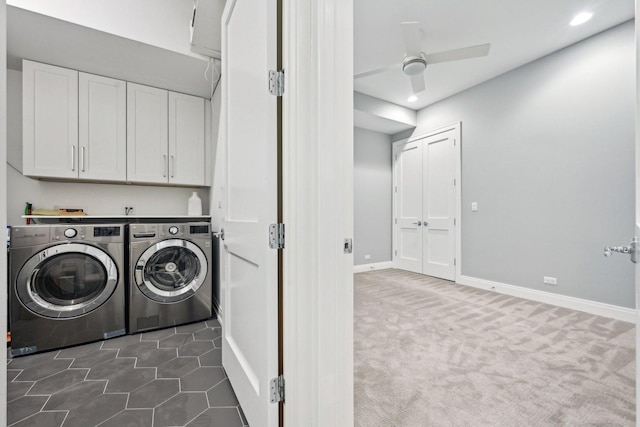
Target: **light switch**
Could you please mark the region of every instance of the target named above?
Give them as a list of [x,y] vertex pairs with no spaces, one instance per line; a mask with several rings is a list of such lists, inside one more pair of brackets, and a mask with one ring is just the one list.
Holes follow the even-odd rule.
[[478,211],[478,203],[476,202],[472,202],[471,204],[471,208],[472,212],[474,212]]

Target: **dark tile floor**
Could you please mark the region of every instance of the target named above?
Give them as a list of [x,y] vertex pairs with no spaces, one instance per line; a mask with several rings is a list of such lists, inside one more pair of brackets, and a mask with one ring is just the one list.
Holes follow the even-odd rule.
[[7,373],[8,426],[67,427],[87,427],[91,426],[118,427],[202,426],[213,427],[240,427],[248,425],[222,366],[221,359],[221,328],[217,320],[202,322],[107,340],[50,352],[19,357],[8,361]]

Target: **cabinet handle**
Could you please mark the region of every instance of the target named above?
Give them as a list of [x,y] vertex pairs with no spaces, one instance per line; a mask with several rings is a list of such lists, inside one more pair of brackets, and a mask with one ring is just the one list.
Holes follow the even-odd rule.
[[175,158],[172,154],[171,156],[171,165],[170,174],[171,178],[173,178],[175,173]]
[[81,159],[80,157],[81,171],[84,172],[85,172],[85,146],[81,147]]
[[72,146],[71,154],[72,166],[72,171],[75,171],[75,146]]
[[166,177],[167,175],[167,155],[163,155],[163,177]]

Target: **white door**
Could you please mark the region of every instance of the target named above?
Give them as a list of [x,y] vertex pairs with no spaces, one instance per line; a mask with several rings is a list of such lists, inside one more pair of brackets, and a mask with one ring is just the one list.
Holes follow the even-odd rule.
[[422,196],[423,192],[422,169],[422,142],[412,142],[394,146],[395,174],[396,183],[395,188],[395,241],[394,256],[396,268],[415,272],[422,273],[423,246],[422,241]]
[[204,112],[205,110],[203,98],[173,92],[169,92],[169,183],[198,186],[205,185],[205,140],[204,136],[205,122]]
[[422,226],[423,248],[422,273],[427,275],[455,281],[455,251],[456,238],[454,224],[454,219],[456,211],[455,204],[456,200],[455,194],[454,130],[444,132],[421,139],[423,156],[423,191]]
[[229,0],[226,5],[222,20],[223,27],[222,62],[223,66],[222,107],[225,113],[221,141],[226,142],[226,213],[223,221],[224,243],[221,257],[224,273],[222,363],[249,423],[253,427],[278,425],[278,404],[270,403],[270,380],[278,376],[278,251],[269,247],[269,225],[277,222],[277,98],[268,93],[268,71],[276,69],[277,50],[276,13],[276,0]]
[[118,80],[79,72],[79,117],[78,127],[79,131],[79,177],[84,179],[118,181],[126,181],[126,81]]

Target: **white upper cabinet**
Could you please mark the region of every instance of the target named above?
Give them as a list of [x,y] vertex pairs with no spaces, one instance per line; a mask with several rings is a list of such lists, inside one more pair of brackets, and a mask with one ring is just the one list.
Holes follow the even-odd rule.
[[205,186],[204,99],[132,83],[127,83],[127,149],[128,153],[127,166],[127,180],[131,182],[154,183],[167,183],[179,185]]
[[62,178],[78,178],[78,71],[47,65],[25,60],[23,64],[23,174],[28,176]]
[[205,185],[205,139],[204,135],[205,123],[204,110],[204,98],[169,92],[169,183],[199,186]]
[[168,119],[167,115],[168,107],[168,91],[132,83],[127,83],[127,180],[132,182],[155,183],[168,183]]
[[45,64],[23,60],[23,175],[34,177],[94,181],[124,182],[194,186],[205,186],[205,100],[201,98]]
[[78,155],[79,177],[90,180],[125,181],[127,172],[126,133],[126,82],[119,80],[79,72],[79,150]]

